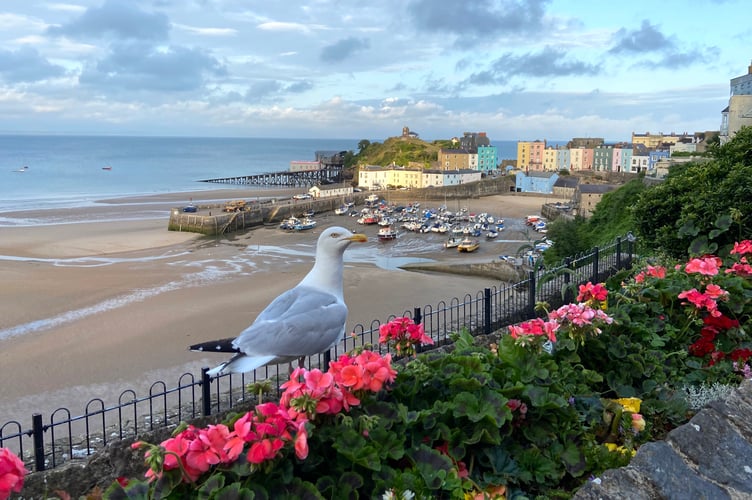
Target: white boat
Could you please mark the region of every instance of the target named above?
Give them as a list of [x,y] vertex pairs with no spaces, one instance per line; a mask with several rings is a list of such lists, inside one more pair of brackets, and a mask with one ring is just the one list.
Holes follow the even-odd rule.
[[397,233],[395,229],[391,226],[385,226],[380,228],[378,232],[378,236],[379,240],[384,241],[392,240],[397,238]]
[[350,209],[351,208],[345,205],[342,205],[334,210],[335,214],[338,215],[346,215],[349,211]]
[[450,237],[445,243],[444,241],[444,247],[448,249],[458,247],[462,239],[454,237]]
[[497,235],[500,234],[496,231],[492,229],[493,230],[489,230],[486,234],[487,239],[494,239],[499,236]]
[[280,224],[279,228],[285,230],[294,230],[295,226],[301,222],[301,220],[296,217],[290,217],[288,218],[283,220]]
[[30,168],[27,166],[22,166],[24,167],[14,170],[16,172],[25,172]]

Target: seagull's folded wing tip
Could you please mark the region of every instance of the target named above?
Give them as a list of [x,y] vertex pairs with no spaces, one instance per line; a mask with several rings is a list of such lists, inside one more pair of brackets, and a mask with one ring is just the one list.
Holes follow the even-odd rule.
[[234,338],[228,338],[226,339],[214,340],[200,343],[189,346],[188,349],[195,352],[206,352],[229,353],[236,353],[240,351],[233,345]]

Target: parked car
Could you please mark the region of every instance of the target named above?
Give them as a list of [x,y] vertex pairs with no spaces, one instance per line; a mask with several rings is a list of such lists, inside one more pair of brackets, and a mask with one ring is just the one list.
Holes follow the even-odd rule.
[[183,207],[182,211],[188,213],[193,213],[197,212],[197,207],[193,205],[190,205]]
[[305,193],[301,194],[294,194],[292,198],[296,200],[303,200],[312,198],[313,197],[309,194]]

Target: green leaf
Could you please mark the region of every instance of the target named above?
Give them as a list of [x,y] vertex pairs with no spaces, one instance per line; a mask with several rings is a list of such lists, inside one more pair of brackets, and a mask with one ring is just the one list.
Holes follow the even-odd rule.
[[214,473],[201,485],[197,492],[199,499],[208,499],[217,492],[224,487],[225,483],[225,476],[220,473]]
[[565,443],[565,448],[561,454],[561,458],[567,470],[572,476],[577,477],[581,476],[586,469],[587,466],[584,453],[578,445],[574,442]]
[[241,484],[237,482],[227,486],[217,493],[213,498],[213,500],[254,500],[255,496],[253,492],[246,488],[241,488]]
[[423,444],[414,449],[409,450],[408,455],[412,460],[416,469],[429,489],[434,490],[440,489],[447,479],[454,466],[450,458],[436,450],[429,448]]
[[483,391],[480,398],[468,392],[463,392],[457,395],[454,399],[455,408],[452,414],[456,417],[466,417],[472,422],[478,422],[484,419],[489,419],[495,424],[499,426],[503,425],[506,421],[511,419],[511,413],[506,404],[508,401],[495,392]]

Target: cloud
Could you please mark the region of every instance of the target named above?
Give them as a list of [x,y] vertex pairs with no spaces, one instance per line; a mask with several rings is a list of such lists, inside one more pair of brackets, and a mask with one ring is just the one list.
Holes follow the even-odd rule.
[[407,5],[407,12],[416,28],[422,31],[441,35],[451,34],[457,37],[456,44],[460,46],[474,45],[490,36],[505,36],[536,33],[543,30],[545,21],[545,6],[550,0],[477,0],[473,1],[461,0],[446,0],[440,4],[434,0],[414,0]]
[[677,69],[710,62],[715,60],[719,57],[720,51],[717,47],[707,47],[685,48],[684,43],[680,45],[677,41],[662,34],[655,26],[644,20],[639,30],[628,30],[623,28],[617,31],[613,37],[614,45],[607,53],[614,54],[641,55],[654,54],[660,57],[653,60],[640,59],[639,64],[659,69]]
[[505,54],[491,62],[487,69],[472,74],[464,83],[474,85],[492,85],[505,84],[515,77],[527,77],[542,78],[568,76],[597,75],[600,70],[598,66],[575,60],[564,51],[550,47],[546,47],[537,54],[528,53],[521,55]]
[[261,80],[253,83],[244,94],[244,102],[257,103],[275,102],[284,98],[286,94],[300,94],[312,89],[314,86],[311,81],[305,80],[294,82],[288,84],[284,82],[276,80]]
[[325,29],[325,27],[321,25],[315,25],[311,26],[301,23],[268,21],[260,23],[256,27],[259,29],[264,31],[285,32],[293,32],[308,33],[312,31],[312,29]]
[[78,81],[83,85],[99,87],[106,94],[119,93],[123,91],[172,91],[183,92],[194,91],[204,88],[210,76],[222,76],[226,74],[226,69],[218,60],[201,50],[181,47],[171,47],[164,49],[156,49],[144,43],[128,42],[113,45],[107,57],[95,63],[85,66]]
[[61,76],[65,73],[64,68],[53,64],[39,54],[36,49],[28,47],[23,47],[17,50],[11,51],[0,49],[0,80],[10,83],[33,82]]
[[340,62],[351,57],[356,53],[364,51],[370,47],[370,43],[368,39],[364,39],[352,37],[350,37],[340,40],[323,48],[320,57],[323,62]]
[[119,39],[126,39],[159,41],[167,39],[170,27],[167,15],[160,13],[152,13],[141,10],[129,2],[121,2],[117,0],[108,0],[100,7],[90,7],[82,15],[70,22],[48,28],[47,33],[53,36],[64,36],[76,39],[96,39],[112,37]]
[[178,28],[188,33],[205,36],[235,36],[239,33],[236,29],[230,28],[218,28],[198,27],[181,24],[172,23],[172,27]]
[[641,27],[637,30],[628,30],[623,28],[617,31],[614,35],[614,46],[608,51],[612,53],[634,53],[657,52],[675,48],[674,42],[663,35],[655,26],[650,24],[647,20],[643,20]]

